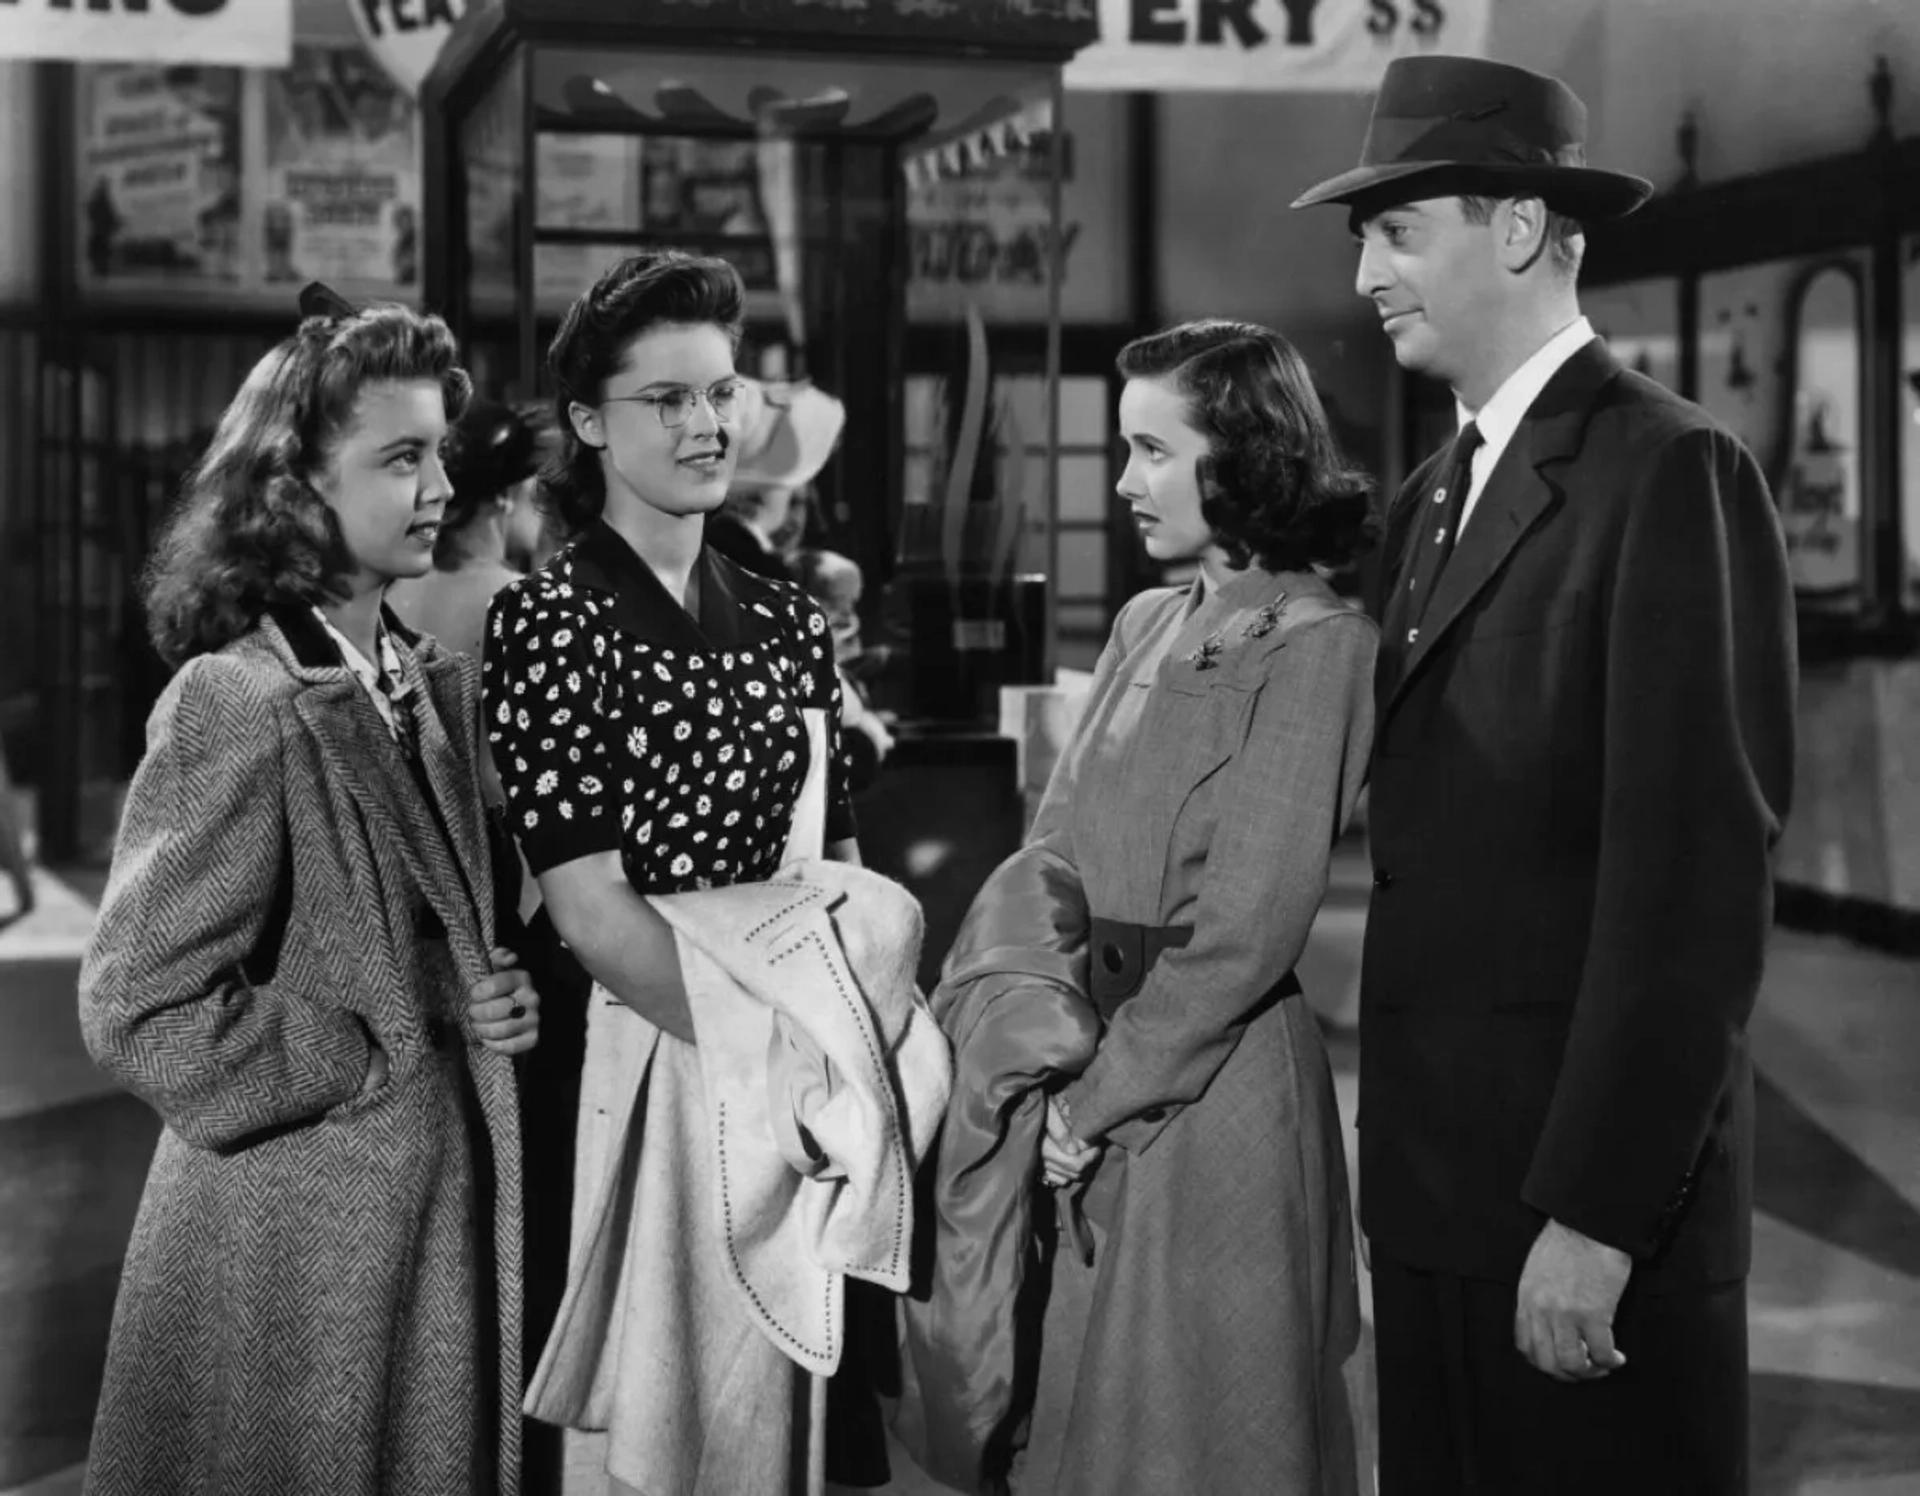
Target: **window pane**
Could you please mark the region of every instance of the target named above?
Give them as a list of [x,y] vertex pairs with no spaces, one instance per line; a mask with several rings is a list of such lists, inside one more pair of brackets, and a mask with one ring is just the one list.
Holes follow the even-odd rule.
[[930,448],[939,445],[937,435],[940,417],[937,407],[941,383],[935,376],[911,376],[906,380],[904,404],[905,440],[909,447]]
[[1044,446],[1047,435],[1047,414],[1045,402],[1045,382],[1040,376],[1001,377],[995,381],[996,405],[996,439],[1000,446],[1027,445]]
[[1067,455],[1058,460],[1059,519],[1064,523],[1106,523],[1116,501],[1112,493],[1109,464],[1105,456]]
[[1062,527],[1057,536],[1057,596],[1063,602],[1074,599],[1103,599],[1107,591],[1106,564],[1106,537],[1104,531],[1095,529],[1070,529]]
[[923,505],[932,503],[932,457],[925,453],[910,453],[905,457],[903,501],[909,505]]
[[1101,377],[1077,376],[1060,380],[1060,439],[1063,446],[1106,446],[1111,416],[1107,380]]
[[1903,450],[1901,475],[1908,606],[1920,606],[1920,233],[1908,238],[1901,255],[1904,268],[1901,297],[1905,320],[1900,366],[1902,373],[1899,407]]

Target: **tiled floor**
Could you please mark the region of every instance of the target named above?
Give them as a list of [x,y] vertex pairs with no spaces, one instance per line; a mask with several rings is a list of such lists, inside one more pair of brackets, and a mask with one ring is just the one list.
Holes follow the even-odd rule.
[[[1780,932],[1751,1034],[1760,1076],[1755,1270],[1751,1285],[1757,1496],[1920,1496],[1920,970],[1834,941]],[[76,1491],[119,1255],[155,1133],[150,1113],[113,1093],[86,1061],[74,1021],[74,972],[90,914],[87,900],[53,879],[42,879],[41,907],[30,919],[0,931],[0,1350],[0,1496],[68,1496]],[[1330,1016],[1350,1019],[1366,888],[1364,864],[1346,859],[1303,972],[1316,1005]],[[568,1496],[601,1496],[592,1442],[578,1443]],[[946,1496],[899,1459],[888,1496]],[[1335,1046],[1344,1110],[1352,1116],[1354,1056],[1349,1046]]]

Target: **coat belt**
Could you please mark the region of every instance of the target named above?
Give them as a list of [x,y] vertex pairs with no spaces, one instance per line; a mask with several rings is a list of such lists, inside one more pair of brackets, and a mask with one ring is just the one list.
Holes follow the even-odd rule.
[[1166,950],[1187,946],[1194,934],[1192,925],[1156,926],[1094,917],[1090,918],[1089,943],[1089,993],[1104,1019],[1110,1021],[1119,1008],[1139,991],[1152,967]]

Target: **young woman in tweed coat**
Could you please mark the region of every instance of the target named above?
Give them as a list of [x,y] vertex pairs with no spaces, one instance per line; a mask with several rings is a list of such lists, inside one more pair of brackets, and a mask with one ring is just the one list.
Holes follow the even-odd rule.
[[328,301],[254,368],[224,417],[151,564],[147,608],[160,652],[180,668],[154,711],[80,983],[83,1032],[97,1063],[156,1108],[165,1123],[125,1263],[87,1478],[93,1496],[468,1496],[517,1493],[520,1374],[520,1151],[511,1058],[535,1040],[537,997],[497,940],[487,829],[478,791],[475,667],[402,630],[381,603],[390,581],[426,571],[448,489],[437,451],[470,390],[445,324],[402,307],[350,308]]

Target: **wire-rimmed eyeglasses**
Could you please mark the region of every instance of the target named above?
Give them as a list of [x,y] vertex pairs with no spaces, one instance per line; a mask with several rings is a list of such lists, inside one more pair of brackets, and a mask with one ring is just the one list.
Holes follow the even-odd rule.
[[741,379],[729,378],[718,382],[704,390],[688,386],[676,386],[659,391],[604,398],[600,404],[639,403],[653,406],[663,427],[671,430],[684,426],[691,418],[700,401],[705,400],[718,422],[729,425],[738,412],[745,385]]

